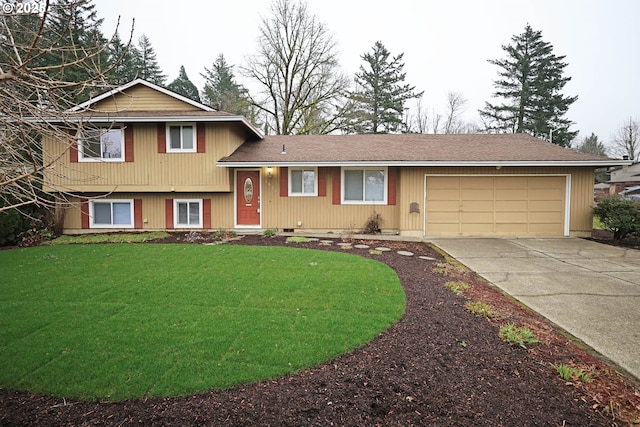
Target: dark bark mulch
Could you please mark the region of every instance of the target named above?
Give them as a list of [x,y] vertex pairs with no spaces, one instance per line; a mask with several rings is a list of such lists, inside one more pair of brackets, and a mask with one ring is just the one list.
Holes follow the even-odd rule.
[[[604,362],[572,343],[541,317],[518,304],[471,272],[446,260],[432,248],[422,243],[392,242],[372,242],[378,246],[392,247],[395,251],[378,255],[354,248],[351,252],[384,262],[396,271],[406,292],[406,311],[402,319],[370,343],[357,350],[310,369],[278,379],[184,397],[143,399],[112,403],[66,401],[58,398],[0,389],[0,425],[161,425],[290,426],[434,425],[441,426],[487,425],[494,426],[595,426],[624,425],[640,418],[640,396],[629,379],[618,374]],[[528,349],[506,345],[498,336],[499,327],[507,322],[526,327],[535,332],[541,344]],[[585,369],[594,379],[591,383],[563,382],[550,363],[563,363]],[[476,316],[464,308],[465,302],[479,300],[490,304],[499,315],[491,319]],[[246,236],[229,244],[287,245],[283,237]],[[462,295],[454,295],[443,283],[462,280],[473,286]],[[322,247],[316,243],[298,243],[289,245],[326,250],[342,250],[335,245]],[[396,255],[398,248],[414,252],[414,258]],[[417,259],[418,254],[433,257],[436,261]],[[434,266],[445,273],[433,273]]]

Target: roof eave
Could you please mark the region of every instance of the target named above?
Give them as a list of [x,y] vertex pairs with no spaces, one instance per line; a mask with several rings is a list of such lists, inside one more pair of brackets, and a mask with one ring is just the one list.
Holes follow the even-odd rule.
[[598,168],[627,165],[631,162],[624,160],[602,160],[590,161],[586,160],[572,161],[563,160],[553,161],[434,161],[288,161],[284,160],[237,162],[239,161],[218,161],[215,165],[219,167],[240,168],[269,166],[276,167],[328,167],[351,166],[390,166],[413,167],[477,167],[479,166],[500,168],[505,167],[589,167]]

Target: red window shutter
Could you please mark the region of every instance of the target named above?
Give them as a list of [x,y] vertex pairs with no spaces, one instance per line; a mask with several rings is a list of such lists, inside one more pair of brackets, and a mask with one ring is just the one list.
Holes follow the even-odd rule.
[[165,202],[165,216],[166,220],[165,227],[168,229],[172,229],[174,228],[173,207],[173,199],[166,199]]
[[80,207],[81,215],[81,227],[82,229],[86,229],[90,228],[89,207],[89,202],[87,199],[83,199],[82,198]]
[[341,167],[332,167],[332,202],[335,206],[341,204]]
[[326,197],[327,172],[327,168],[318,168],[318,196],[321,197]]
[[211,199],[203,199],[203,228],[206,229],[210,229],[211,227]]
[[288,195],[288,167],[280,167],[279,174],[280,172],[279,181],[280,193],[280,197],[287,197]]
[[70,129],[68,130],[70,137],[69,149],[70,157],[70,162],[73,163],[77,163],[78,161],[78,143],[76,135],[77,135],[76,130],[74,129]]
[[134,162],[133,128],[133,124],[129,124],[125,127],[124,134],[124,144],[125,162]]
[[157,126],[157,140],[158,148],[157,146],[158,153],[166,153],[166,127],[165,123],[158,123]]
[[197,153],[205,153],[205,136],[206,124],[204,123],[197,123],[196,128],[196,149]]
[[134,199],[134,228],[138,229],[142,229],[143,227],[142,205],[142,199]]
[[388,167],[388,176],[387,180],[388,182],[387,205],[396,205],[397,180],[397,167]]

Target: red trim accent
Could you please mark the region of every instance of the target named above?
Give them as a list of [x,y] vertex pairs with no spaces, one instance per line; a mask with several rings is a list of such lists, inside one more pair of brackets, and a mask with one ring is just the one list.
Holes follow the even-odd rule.
[[173,207],[173,199],[165,199],[165,216],[166,220],[165,223],[165,227],[168,229],[172,229],[174,228]]
[[206,127],[205,123],[197,123],[196,126],[196,149],[197,153],[205,153],[205,149],[206,145],[205,143],[206,139],[206,132],[205,134]]
[[81,202],[80,206],[81,216],[81,228],[84,229],[88,229],[90,228],[89,217],[89,203],[87,199],[82,199]]
[[341,205],[341,167],[332,167],[332,203],[335,205]]
[[321,167],[319,168],[318,169],[318,196],[321,197],[326,197],[327,191],[326,187],[327,185],[327,168]]
[[69,146],[70,162],[75,163],[77,163],[79,155],[78,150],[77,131],[73,129],[69,129],[68,132],[69,132],[70,140]]
[[280,173],[279,179],[280,197],[287,197],[288,195],[288,167],[280,167],[279,173]]
[[203,228],[206,229],[210,229],[211,227],[211,199],[203,199]]
[[396,205],[397,183],[397,167],[388,167],[388,182],[387,205]]
[[138,229],[142,229],[143,227],[142,205],[142,199],[134,199],[134,228]]
[[124,144],[125,162],[133,162],[134,160],[133,125],[128,123],[124,131]]
[[166,124],[164,123],[158,123],[157,126],[157,149],[158,153],[166,153]]

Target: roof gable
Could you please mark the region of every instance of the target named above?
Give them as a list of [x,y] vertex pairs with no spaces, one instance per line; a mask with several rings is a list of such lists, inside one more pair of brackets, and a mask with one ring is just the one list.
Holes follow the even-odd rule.
[[137,79],[133,81],[97,96],[69,110],[75,112],[88,110],[100,112],[133,111],[164,111],[168,110],[181,111],[215,111],[214,109],[142,79]]

